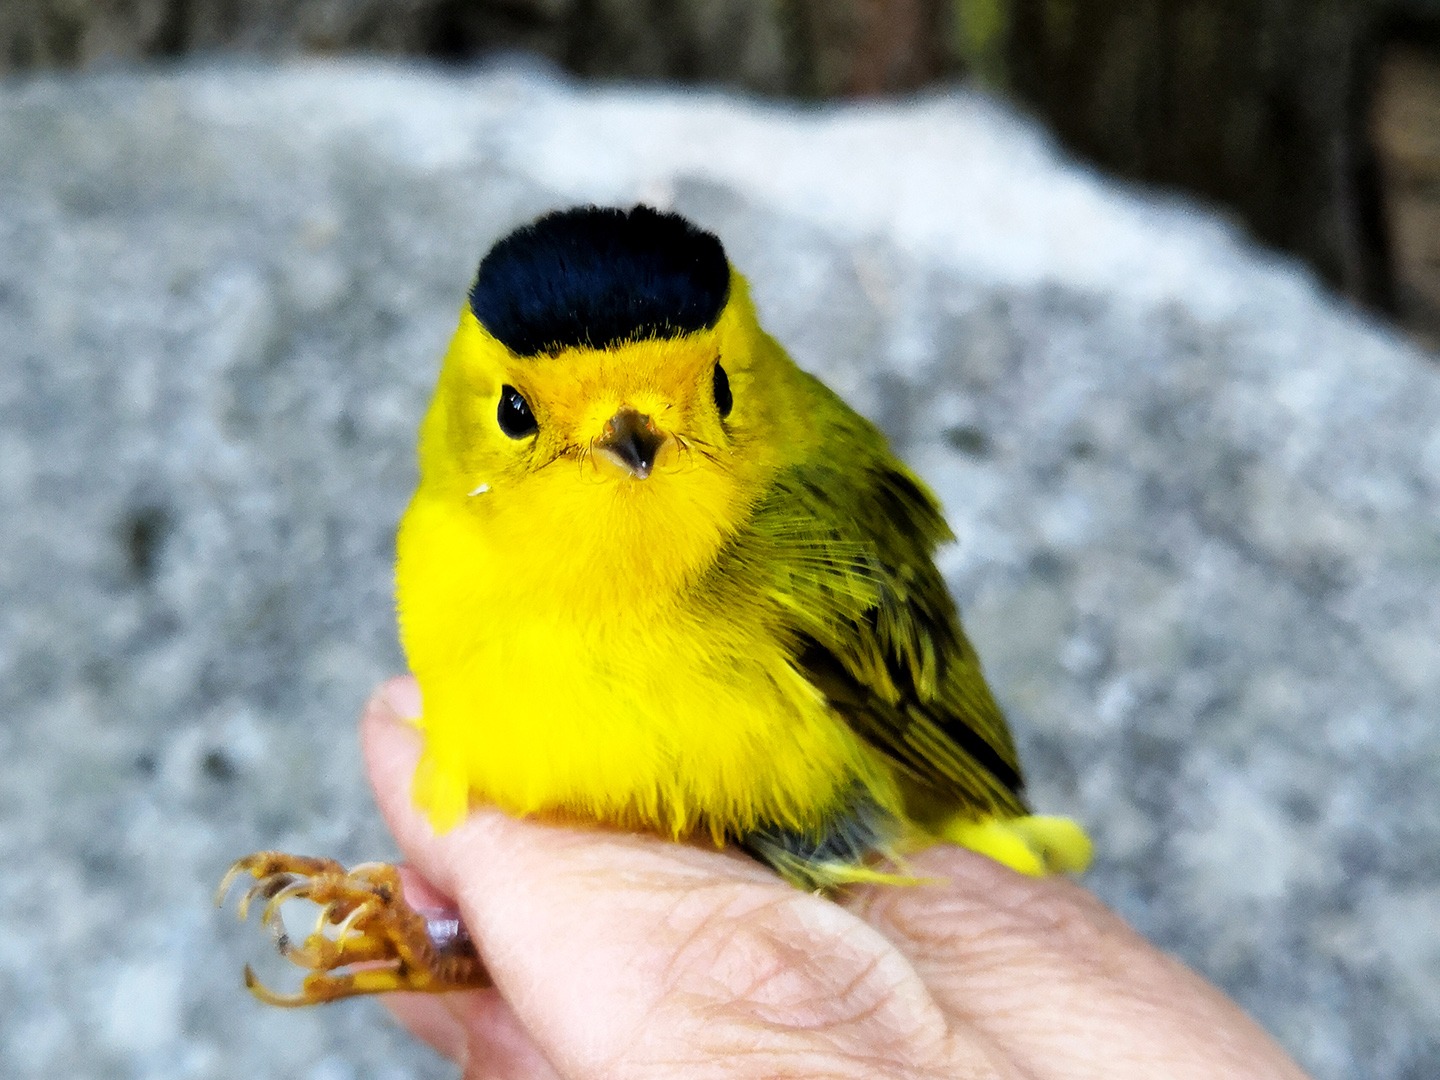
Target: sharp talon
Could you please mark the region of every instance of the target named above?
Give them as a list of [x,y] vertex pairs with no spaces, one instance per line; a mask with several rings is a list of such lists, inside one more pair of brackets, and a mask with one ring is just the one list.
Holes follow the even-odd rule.
[[280,911],[284,904],[292,899],[303,897],[309,889],[309,883],[303,879],[298,879],[290,882],[269,897],[261,917],[262,922],[266,925],[271,925],[280,918]]
[[290,948],[290,937],[282,920],[277,919],[271,923],[261,923],[269,929],[277,951],[283,954],[287,953]]
[[298,967],[313,969],[320,965],[322,961],[312,958],[305,945],[296,945],[288,934],[278,931],[275,935],[275,946],[278,953],[286,960]]
[[260,879],[252,889],[259,896],[270,898],[294,884],[300,883],[306,880],[304,875],[287,872],[275,872],[267,875]]
[[239,907],[239,915],[242,922],[246,919],[252,903],[258,898],[267,900],[298,880],[294,875],[281,872],[266,875],[254,883],[242,897]]
[[214,906],[218,908],[223,906],[229,891],[236,880],[244,873],[243,860],[232,865],[225,873],[214,895]]
[[336,946],[342,946],[352,931],[355,925],[365,912],[364,906],[357,905],[340,923],[336,924],[336,933],[334,939]]
[[237,906],[237,916],[240,922],[247,921],[250,908],[252,903],[259,893],[259,885],[256,884],[247,889],[242,895]]
[[244,970],[245,986],[257,1000],[270,1005],[282,1007],[295,1007],[313,1003],[303,992],[292,995],[282,995],[272,990],[260,981],[248,964]]
[[245,922],[248,918],[249,910],[252,902],[256,894],[256,887],[252,885],[242,895],[237,905],[237,916],[240,922]]

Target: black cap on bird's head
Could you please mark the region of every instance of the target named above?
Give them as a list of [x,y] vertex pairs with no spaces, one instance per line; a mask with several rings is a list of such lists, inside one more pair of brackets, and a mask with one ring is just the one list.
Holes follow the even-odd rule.
[[501,239],[482,260],[469,299],[474,316],[490,334],[518,356],[552,355],[570,347],[604,348],[635,339],[676,337],[715,325],[729,297],[730,269],[720,240],[680,216],[639,205],[627,210],[589,206],[551,213]]

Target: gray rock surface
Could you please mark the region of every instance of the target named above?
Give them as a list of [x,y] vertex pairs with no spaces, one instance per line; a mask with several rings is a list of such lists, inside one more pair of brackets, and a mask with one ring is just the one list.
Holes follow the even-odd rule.
[[663,202],[720,231],[778,337],[885,427],[942,496],[962,541],[944,565],[1019,736],[1038,805],[1089,821],[1100,853],[1088,884],[1145,932],[1231,992],[1321,1078],[1440,1076],[1440,374],[1434,362],[1193,207],[1121,189],[1056,157],[1043,135],[984,99],[957,92],[892,106],[796,111],[711,95],[580,90],[530,71],[448,74],[374,66],[310,66],[263,71],[210,70],[0,85],[0,861],[0,1052],[8,1076],[321,1077],[448,1076],[366,1001],[289,1014],[260,1008],[238,987],[238,969],[264,942],[208,906],[215,879],[233,856],[264,845],[357,859],[390,853],[360,775],[353,720],[372,682],[401,665],[389,614],[391,533],[413,478],[413,431],[477,257],[503,231],[545,209],[579,200]]

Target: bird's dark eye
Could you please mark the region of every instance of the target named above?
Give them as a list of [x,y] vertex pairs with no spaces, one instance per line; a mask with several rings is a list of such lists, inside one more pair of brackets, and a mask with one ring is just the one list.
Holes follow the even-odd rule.
[[498,424],[503,432],[512,439],[520,439],[535,433],[538,428],[537,422],[528,404],[522,395],[512,386],[503,385],[497,412]]
[[728,417],[733,407],[733,397],[729,382],[728,377],[722,366],[717,362],[714,368],[713,377],[713,394],[721,419]]

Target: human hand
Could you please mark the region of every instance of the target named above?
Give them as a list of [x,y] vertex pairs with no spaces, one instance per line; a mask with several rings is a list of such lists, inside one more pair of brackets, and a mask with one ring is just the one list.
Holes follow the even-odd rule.
[[1300,1069],[1237,1006],[1177,961],[1152,947],[1080,887],[1065,879],[1028,879],[969,851],[942,845],[916,854],[909,869],[944,883],[855,888],[839,902],[798,891],[746,856],[647,836],[540,824],[479,807],[451,832],[437,837],[410,801],[410,784],[419,752],[419,736],[403,719],[419,713],[419,690],[409,678],[392,680],[369,702],[362,726],[366,760],[381,810],[417,878],[406,883],[414,901],[436,892],[458,906],[494,981],[495,988],[442,995],[390,994],[386,1003],[413,1032],[462,1065],[466,1077],[844,1077],[911,1076],[1088,1080],[1304,1079]]

